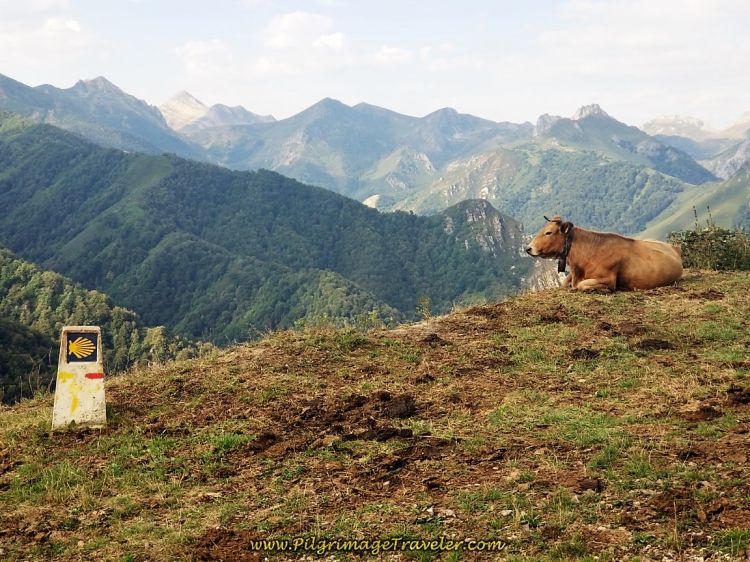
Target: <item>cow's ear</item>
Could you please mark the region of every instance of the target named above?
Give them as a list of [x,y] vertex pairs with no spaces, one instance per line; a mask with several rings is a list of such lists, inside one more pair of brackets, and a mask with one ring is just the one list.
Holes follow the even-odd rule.
[[569,222],[566,222],[562,223],[561,228],[562,233],[566,234],[572,229],[573,225],[573,223]]

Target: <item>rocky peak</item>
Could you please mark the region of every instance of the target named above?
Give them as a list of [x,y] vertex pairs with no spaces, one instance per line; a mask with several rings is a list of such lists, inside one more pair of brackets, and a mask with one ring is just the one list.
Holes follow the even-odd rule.
[[338,100],[328,97],[321,100],[309,108],[311,109],[315,108],[317,109],[321,109],[329,111],[335,111],[349,109],[349,106]]
[[104,76],[100,76],[93,79],[85,80],[79,80],[71,89],[84,93],[106,93],[125,94],[122,90],[108,80]]
[[458,116],[458,112],[454,108],[446,107],[437,110],[429,114],[424,117],[426,119],[447,119],[454,118]]
[[556,123],[562,119],[562,117],[548,114],[543,114],[538,118],[535,126],[533,135],[536,136],[544,135],[548,133],[554,125]]
[[181,91],[175,95],[159,107],[159,109],[168,125],[173,129],[177,130],[184,127],[203,116],[208,112],[208,108],[201,102],[189,93],[185,91]]
[[610,117],[598,104],[594,103],[593,104],[585,105],[579,108],[574,114],[572,118],[575,121],[594,116],[601,117]]

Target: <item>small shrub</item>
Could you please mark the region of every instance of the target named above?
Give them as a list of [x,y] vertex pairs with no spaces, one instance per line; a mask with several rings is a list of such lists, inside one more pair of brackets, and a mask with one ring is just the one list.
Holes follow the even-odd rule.
[[695,230],[678,231],[670,233],[667,239],[669,243],[679,246],[682,252],[683,266],[688,267],[718,270],[750,270],[750,233],[743,229],[728,229],[716,226],[711,217],[710,210],[706,228],[700,228],[696,214]]

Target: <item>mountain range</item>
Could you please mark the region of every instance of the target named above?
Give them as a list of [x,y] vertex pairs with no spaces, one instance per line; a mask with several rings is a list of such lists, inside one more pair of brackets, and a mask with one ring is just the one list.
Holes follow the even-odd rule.
[[[381,210],[408,210],[423,214],[436,213],[466,198],[485,198],[503,212],[534,228],[545,213],[562,212],[589,226],[638,233],[692,186],[731,177],[747,159],[747,147],[742,141],[710,138],[695,140],[666,133],[703,130],[697,121],[662,122],[649,128],[656,136],[619,122],[595,104],[584,106],[569,118],[545,115],[532,123],[498,123],[444,108],[419,119],[363,103],[351,107],[328,97],[294,116],[281,120],[260,116],[241,107],[231,108],[219,104],[209,107],[183,91],[157,109],[132,97],[102,78],[80,82],[66,91],[48,86],[30,88],[4,77],[0,79],[0,106],[44,122],[55,123],[105,146],[156,153],[167,152],[240,170],[268,169],[351,197]],[[604,191],[614,204],[605,209],[597,198]],[[742,129],[739,123],[730,134]]]

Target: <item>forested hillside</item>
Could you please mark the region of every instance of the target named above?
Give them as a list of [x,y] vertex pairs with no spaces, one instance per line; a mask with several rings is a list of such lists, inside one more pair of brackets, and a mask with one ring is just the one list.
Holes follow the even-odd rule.
[[5,402],[11,402],[23,396],[28,396],[37,388],[47,388],[57,364],[58,344],[61,328],[65,325],[97,325],[102,327],[105,367],[109,373],[119,372],[138,363],[143,365],[175,358],[184,358],[196,355],[200,345],[170,335],[163,326],[146,327],[134,312],[114,304],[111,298],[98,291],[89,291],[59,274],[44,270],[15,256],[0,246],[0,317],[5,321],[0,336],[3,357],[0,375],[0,394]]
[[24,396],[31,396],[38,390],[46,390],[53,378],[58,358],[58,346],[52,338],[19,323],[9,320],[3,314],[0,318],[0,403],[11,403]]
[[[183,335],[223,343],[251,338],[266,330],[290,325],[300,318],[353,321],[359,314],[373,315],[386,321],[413,316],[419,298],[428,297],[439,312],[457,301],[506,294],[518,288],[531,261],[519,257],[518,236],[507,237],[508,228],[518,232],[518,226],[492,208],[484,209],[479,221],[487,221],[484,236],[496,237],[496,252],[489,252],[476,236],[462,237],[447,232],[444,216],[421,217],[406,213],[383,214],[323,189],[306,186],[272,172],[237,172],[167,156],[153,156],[102,149],[54,127],[32,124],[6,114],[0,119],[0,204],[7,212],[0,217],[0,240],[19,255],[110,295],[115,301],[136,311],[148,325],[165,325]],[[452,217],[455,232],[462,232],[460,221],[476,221],[472,202],[462,204]]]

